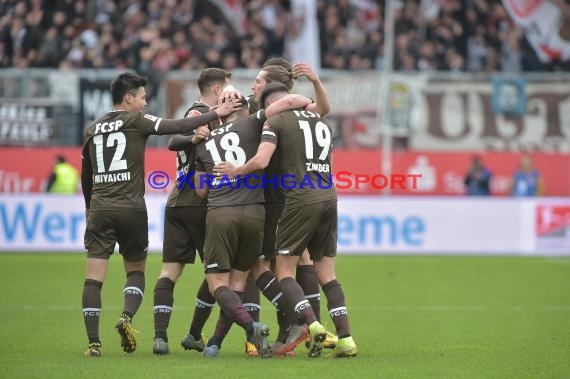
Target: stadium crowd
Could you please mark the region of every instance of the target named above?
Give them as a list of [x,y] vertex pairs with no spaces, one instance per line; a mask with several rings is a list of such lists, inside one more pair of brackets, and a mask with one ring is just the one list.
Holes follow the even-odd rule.
[[[181,0],[12,0],[0,2],[0,67],[99,68],[131,68],[143,73],[151,71],[162,72],[173,69],[200,69],[215,66],[230,70],[236,68],[259,68],[268,57],[283,56],[287,33],[294,33],[290,15],[292,2],[285,0],[248,0],[242,12],[225,14],[211,1]],[[406,0],[397,4],[396,9],[394,68],[400,71],[433,70],[484,72],[552,69],[540,63],[518,27],[510,20],[500,2],[491,0],[446,1]],[[364,0],[317,0],[317,5],[322,67],[338,69],[383,69],[383,51],[384,1]]]

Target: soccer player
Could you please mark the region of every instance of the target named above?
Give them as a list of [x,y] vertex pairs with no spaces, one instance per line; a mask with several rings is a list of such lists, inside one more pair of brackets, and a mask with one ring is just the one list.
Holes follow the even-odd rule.
[[[252,317],[259,319],[259,291],[249,283],[255,282],[266,298],[278,307],[277,315],[279,330],[276,341],[272,347],[274,354],[280,355],[284,345],[298,344],[308,337],[293,323],[291,317],[287,317],[286,312],[277,306],[278,296],[282,295],[274,275],[270,269],[270,261],[275,261],[275,238],[278,220],[284,207],[284,196],[278,188],[268,185],[265,189],[265,208],[266,212],[263,247],[263,259],[258,261],[252,270],[245,294],[245,304]],[[313,84],[316,99],[313,110],[322,115],[327,114],[330,110],[328,95],[321,80],[307,64],[300,62],[293,66],[286,60],[282,58],[273,58],[264,63],[252,86],[253,96],[258,105],[263,89],[270,83],[282,83],[290,90],[293,85],[293,79],[305,75]],[[308,251],[304,250],[296,271],[296,278],[313,308],[318,320],[320,320],[320,293],[319,286]],[[278,153],[272,156],[268,167],[264,170],[267,178],[279,177],[279,170]],[[330,348],[334,348],[337,338],[330,332],[323,345]],[[252,354],[253,350],[251,345],[246,340],[246,353]],[[286,354],[294,354],[293,350],[287,350]]]
[[[217,120],[201,127],[197,130],[204,128],[201,135],[193,133],[188,135],[177,134],[170,137],[168,148],[177,152],[177,181],[168,198],[165,211],[162,269],[154,289],[154,325],[155,333],[153,345],[153,354],[169,354],[167,330],[170,320],[174,299],[173,295],[175,284],[182,273],[186,264],[194,264],[197,252],[203,261],[203,255],[206,215],[206,201],[198,196],[193,186],[195,167],[196,144],[209,135],[209,131],[220,125]],[[185,117],[194,117],[209,112],[211,107],[215,106],[223,90],[230,83],[231,73],[219,68],[207,68],[200,73],[197,82],[201,97],[185,112]],[[193,349],[201,352],[205,347],[200,333],[216,301],[209,292],[207,282],[204,280],[197,293],[195,311],[189,332],[183,337],[181,344],[186,350]]]
[[114,108],[87,127],[82,152],[82,169],[81,178],[86,210],[85,246],[87,250],[87,266],[82,298],[84,321],[90,345],[85,355],[96,357],[101,356],[101,343],[99,335],[99,320],[101,309],[101,290],[108,266],[108,262],[117,242],[122,255],[127,278],[124,290],[124,309],[116,325],[123,351],[130,353],[136,350],[136,342],[130,322],[141,304],[145,284],[144,273],[148,243],[148,228],[146,208],[144,197],[144,157],[146,141],[150,135],[186,133],[206,123],[230,114],[238,102],[229,101],[215,110],[194,118],[171,120],[143,113],[146,103],[146,78],[130,73],[122,73],[111,83],[111,92]]
[[[287,302],[294,305],[294,311],[308,326],[310,336],[309,357],[317,357],[321,355],[323,342],[327,335],[326,329],[318,322],[311,305],[305,297],[301,288],[294,278],[295,270],[303,250],[307,247],[314,263],[315,271],[319,282],[327,299],[327,307],[336,329],[339,339],[333,351],[334,357],[348,357],[357,355],[357,348],[350,333],[348,315],[343,291],[336,277],[335,264],[337,237],[337,195],[332,180],[331,157],[332,140],[330,127],[309,105],[305,108],[282,113],[268,119],[263,128],[261,143],[255,156],[244,165],[238,166],[230,162],[223,162],[217,165],[216,174],[231,177],[241,176],[266,168],[274,152],[278,150],[281,173],[293,178],[294,183],[281,183],[288,189],[285,193],[285,206],[278,223],[277,242],[276,274]],[[275,83],[267,86],[261,97],[261,104],[268,106],[288,93],[287,87],[281,84]],[[294,347],[294,343],[283,347],[283,351]]]
[[[255,321],[245,309],[240,295],[244,290],[249,271],[261,253],[264,220],[263,191],[260,175],[252,178],[239,178],[231,182],[212,180],[205,180],[205,173],[211,174],[213,167],[224,159],[232,162],[237,165],[242,165],[255,154],[260,140],[262,126],[265,120],[265,111],[259,111],[249,117],[246,99],[242,110],[233,114],[198,147],[196,162],[196,187],[199,194],[207,194],[208,202],[204,259],[206,278],[210,289],[221,309],[215,332],[208,342],[204,352],[205,357],[217,357],[222,343],[233,321],[245,329],[247,337],[255,346],[259,356],[263,358],[272,356],[267,338],[268,334],[267,326]],[[283,102],[266,111],[269,116],[282,110],[295,108],[302,104],[309,104],[309,99],[297,95],[298,102],[290,104]]]

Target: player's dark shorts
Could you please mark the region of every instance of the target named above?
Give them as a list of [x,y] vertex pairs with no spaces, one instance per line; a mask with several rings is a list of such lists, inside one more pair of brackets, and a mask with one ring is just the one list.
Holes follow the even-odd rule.
[[264,206],[260,204],[245,205],[221,207],[209,209],[206,218],[206,240],[204,255],[205,272],[226,272],[233,268],[242,271],[249,270],[261,254],[264,223]]
[[207,206],[187,206],[183,207],[165,207],[163,247],[163,262],[182,263],[194,263],[197,250],[203,262],[206,215],[207,211]]
[[139,262],[143,260],[147,257],[148,242],[148,219],[146,211],[139,210],[117,209],[115,210],[90,210],[88,216],[84,240],[85,247],[89,258],[107,259],[113,254],[117,241],[119,245],[119,251],[127,262]]
[[299,207],[291,208],[285,207],[279,221],[279,226],[277,234],[277,254],[282,255],[301,256],[305,248],[308,248],[309,253],[312,260],[318,260],[324,256],[332,257],[336,256],[337,242],[337,200],[330,200],[325,202],[313,203]]
[[284,203],[268,202],[270,203],[265,203],[265,221],[263,238],[262,253],[265,260],[271,260],[275,259],[276,251],[276,238],[277,228],[278,222],[284,207]]

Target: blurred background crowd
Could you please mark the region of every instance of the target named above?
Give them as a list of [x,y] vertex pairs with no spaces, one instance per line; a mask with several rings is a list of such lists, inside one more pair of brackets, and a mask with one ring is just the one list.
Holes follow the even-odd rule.
[[[0,67],[93,68],[133,68],[140,72],[156,71],[162,72],[174,69],[200,69],[211,66],[227,68],[258,68],[268,58],[274,56],[295,57],[295,43],[305,45],[315,56],[314,60],[302,56],[308,63],[327,68],[357,70],[381,70],[385,63],[383,58],[384,26],[384,1],[364,0],[255,0],[248,1],[193,0],[5,0],[0,2]],[[560,63],[542,64],[525,39],[522,31],[509,17],[499,0],[404,0],[396,3],[394,69],[398,71],[425,71],[508,72],[562,70],[569,68]],[[299,30],[304,27],[315,28],[314,32]]]

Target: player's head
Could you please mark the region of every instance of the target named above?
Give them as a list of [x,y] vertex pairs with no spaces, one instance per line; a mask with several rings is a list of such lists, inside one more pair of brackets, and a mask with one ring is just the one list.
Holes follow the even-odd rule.
[[262,92],[268,84],[275,82],[283,84],[290,90],[293,86],[293,82],[294,76],[292,72],[288,70],[281,66],[274,65],[270,65],[262,68],[262,69],[257,76],[251,89],[252,89],[254,97],[257,101],[260,101],[260,97]]
[[282,83],[275,82],[273,83],[269,83],[265,88],[261,94],[260,99],[260,104],[265,108],[274,102],[278,100],[289,93],[289,89]]
[[66,162],[66,158],[62,155],[57,155],[56,158],[56,163],[59,164],[64,163]]
[[231,78],[231,73],[225,70],[218,68],[209,68],[202,70],[198,78],[197,82],[200,93],[203,96],[209,93],[219,96],[222,92],[224,87],[230,82]]
[[289,72],[293,72],[292,66],[289,61],[281,57],[273,57],[275,58],[270,58],[263,63],[262,68],[264,68],[268,66],[280,66],[284,68]]
[[111,84],[111,94],[114,106],[123,110],[138,112],[142,111],[146,105],[146,96],[145,87],[149,81],[146,78],[133,73],[122,73]]
[[246,117],[250,115],[249,107],[249,103],[246,98],[242,96],[240,97],[236,94],[231,94],[225,93],[220,96],[218,100],[218,104],[224,103],[229,96],[234,96],[238,99],[241,106],[237,108],[231,113],[228,116],[221,118],[222,123],[224,124],[242,117]]

